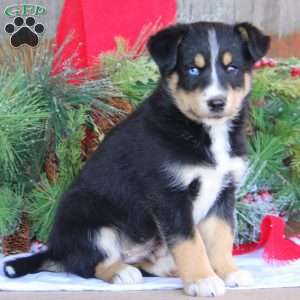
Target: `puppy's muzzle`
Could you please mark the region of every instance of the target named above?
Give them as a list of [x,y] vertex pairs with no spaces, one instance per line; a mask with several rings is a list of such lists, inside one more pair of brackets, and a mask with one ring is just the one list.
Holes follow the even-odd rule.
[[223,97],[215,97],[217,98],[210,99],[208,102],[208,106],[211,112],[222,112],[224,109],[226,103],[226,99]]

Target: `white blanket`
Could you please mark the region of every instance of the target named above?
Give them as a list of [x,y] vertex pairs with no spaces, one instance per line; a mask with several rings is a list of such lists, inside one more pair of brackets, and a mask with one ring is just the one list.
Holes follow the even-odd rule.
[[[156,278],[158,277],[145,278],[144,284],[124,285],[109,284],[97,279],[84,279],[71,274],[43,272],[35,274],[31,274],[17,279],[8,279],[3,274],[3,261],[12,257],[0,258],[0,290],[15,291],[57,291],[61,290],[72,291],[92,290],[103,291],[116,291],[139,290],[160,290],[181,288],[182,284],[178,278]],[[242,268],[252,272],[255,279],[255,284],[246,289],[254,289],[280,287],[300,287],[300,260],[295,261],[284,265],[271,265],[265,262],[261,256],[261,250],[254,253],[235,257],[236,263]]]

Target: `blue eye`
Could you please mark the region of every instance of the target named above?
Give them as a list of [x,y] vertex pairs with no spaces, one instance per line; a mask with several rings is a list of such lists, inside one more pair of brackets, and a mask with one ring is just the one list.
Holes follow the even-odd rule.
[[192,67],[188,69],[188,74],[192,76],[199,76],[200,74],[200,70],[196,67]]
[[226,71],[229,73],[231,73],[236,74],[239,70],[239,68],[237,66],[233,65],[229,65],[226,67]]

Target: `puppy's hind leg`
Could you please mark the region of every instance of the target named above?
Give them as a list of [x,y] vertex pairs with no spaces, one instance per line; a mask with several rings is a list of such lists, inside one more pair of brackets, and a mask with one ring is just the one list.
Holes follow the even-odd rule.
[[119,238],[117,233],[114,229],[108,228],[102,228],[96,238],[95,243],[99,250],[105,254],[105,260],[98,263],[95,268],[95,277],[108,282],[119,284],[134,284],[142,282],[143,278],[140,270],[133,266],[126,264],[122,262],[120,245]]

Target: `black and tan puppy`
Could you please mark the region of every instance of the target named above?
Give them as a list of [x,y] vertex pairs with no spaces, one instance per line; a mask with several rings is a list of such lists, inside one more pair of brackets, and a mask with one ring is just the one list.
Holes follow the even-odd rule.
[[4,267],[5,274],[11,278],[42,270],[61,270],[74,273],[84,277],[95,277],[114,283],[137,283],[142,281],[141,269],[159,276],[178,275],[183,279],[185,293],[195,296],[212,296],[225,294],[225,285],[231,286],[248,285],[252,277],[245,271],[239,271],[232,259],[234,195],[235,188],[245,170],[245,148],[244,125],[247,108],[247,101],[251,88],[251,71],[255,62],[267,53],[270,39],[252,25],[243,23],[232,26],[219,23],[198,23],[172,26],[159,32],[150,39],[148,46],[150,53],[160,69],[161,78],[155,91],[132,115],[109,134],[61,200],[49,239],[47,251],[30,257],[7,262]]

